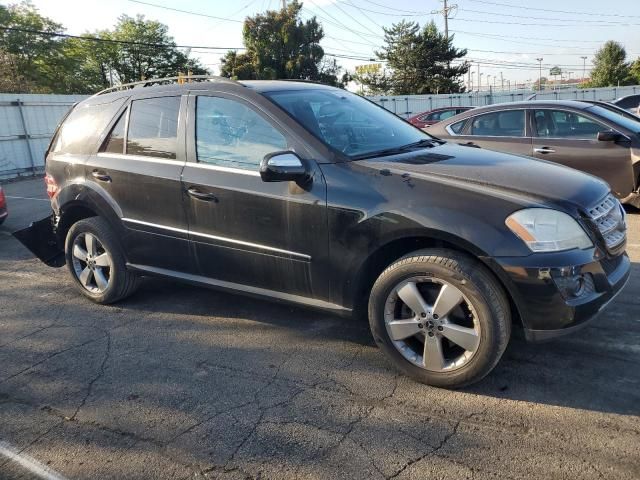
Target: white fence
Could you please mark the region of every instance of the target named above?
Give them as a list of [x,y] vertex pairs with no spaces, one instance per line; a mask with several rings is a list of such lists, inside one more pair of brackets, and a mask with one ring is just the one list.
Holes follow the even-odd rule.
[[0,94],[0,179],[14,177],[23,174],[32,174],[42,169],[44,162],[44,153],[57,124],[71,106],[86,97],[81,95]]
[[[87,97],[79,95],[0,94],[0,179],[7,179],[25,174],[29,175],[42,170],[44,163],[44,153],[57,124],[71,106]],[[369,97],[376,103],[405,118],[417,113],[445,106],[478,106],[496,103],[526,100],[533,92],[520,90],[509,92],[479,92],[451,95],[395,96]],[[626,87],[545,91],[537,94],[536,99],[612,100],[619,97],[640,92],[640,85]]]
[[[394,96],[371,96],[369,99],[402,117],[406,118],[419,113],[431,110],[435,108],[451,106],[480,106],[498,103],[527,100],[534,92],[527,90],[519,90],[517,91],[486,91],[457,94],[434,95]],[[623,96],[640,93],[640,86],[619,87],[588,89],[570,89],[548,90],[536,93],[535,100],[597,100],[610,101]]]

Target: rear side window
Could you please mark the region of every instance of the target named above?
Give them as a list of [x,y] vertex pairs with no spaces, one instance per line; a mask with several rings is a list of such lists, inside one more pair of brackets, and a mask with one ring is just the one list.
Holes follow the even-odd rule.
[[127,111],[125,111],[120,117],[117,123],[113,128],[109,137],[103,149],[104,152],[115,153],[124,153],[124,134],[126,117]]
[[180,97],[159,97],[132,101],[130,112],[126,149],[127,154],[146,156],[159,158],[176,159],[178,117],[181,101]]
[[478,116],[473,119],[471,127],[471,134],[479,136],[514,137],[520,137],[524,136],[525,124],[525,110],[506,110],[504,111],[493,112]]
[[85,105],[81,104],[74,108],[61,126],[54,140],[53,145],[52,152],[58,154],[90,154],[94,153],[97,147],[96,143],[115,114],[126,99],[120,98],[108,103]]
[[466,119],[462,121],[460,121],[449,126],[449,129],[456,134],[460,134],[461,133],[466,122]]

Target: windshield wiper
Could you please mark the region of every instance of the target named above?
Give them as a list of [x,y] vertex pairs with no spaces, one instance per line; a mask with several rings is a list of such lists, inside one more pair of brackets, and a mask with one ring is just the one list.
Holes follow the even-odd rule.
[[417,148],[434,147],[439,141],[429,138],[431,139],[423,139],[419,141],[407,144],[402,146],[396,147],[370,152],[352,157],[353,160],[358,160],[380,156],[385,156],[397,154],[405,152]]

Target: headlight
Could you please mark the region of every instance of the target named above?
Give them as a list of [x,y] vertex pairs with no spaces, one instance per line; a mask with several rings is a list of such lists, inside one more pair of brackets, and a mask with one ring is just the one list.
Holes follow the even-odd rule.
[[507,217],[505,222],[511,231],[524,241],[533,252],[550,252],[566,250],[577,248],[581,249],[593,246],[592,242],[578,223],[570,216],[562,212],[550,209],[540,208],[532,208],[518,211]]

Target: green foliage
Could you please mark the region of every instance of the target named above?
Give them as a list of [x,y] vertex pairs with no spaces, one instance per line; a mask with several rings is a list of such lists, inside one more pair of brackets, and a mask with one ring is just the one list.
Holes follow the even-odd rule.
[[637,85],[640,84],[640,57],[639,57],[632,63],[631,64],[629,69],[630,83]]
[[342,83],[337,79],[340,69],[335,60],[329,61],[324,58],[324,49],[319,45],[325,33],[314,17],[305,21],[300,20],[301,3],[294,1],[287,5],[286,9],[265,12],[246,19],[243,28],[243,42],[246,49],[245,54],[229,51],[222,60],[221,75],[239,79],[297,79],[319,81],[334,85]]
[[387,74],[367,76],[361,79],[370,91],[381,91],[397,95],[444,93],[456,93],[465,91],[460,78],[470,70],[467,62],[455,65],[451,63],[467,55],[465,49],[456,49],[453,45],[453,35],[447,39],[443,33],[439,32],[434,22],[430,22],[421,30],[418,23],[403,20],[389,28],[385,28],[385,45],[380,52],[376,52],[379,58],[387,61],[387,67],[392,72]]
[[[105,30],[83,35],[93,39],[69,38],[32,33],[0,30],[0,52],[10,55],[16,71],[20,73],[20,81],[11,80],[7,69],[0,69],[0,84],[21,85],[20,91],[50,93],[92,93],[116,83],[123,83],[156,77],[177,76],[179,72],[186,73],[190,70],[194,75],[209,73],[206,69],[178,49],[173,39],[168,33],[168,27],[156,21],[146,20],[143,16],[131,17],[122,14],[113,30]],[[42,16],[32,4],[24,2],[18,5],[0,6],[0,25],[21,29],[60,33],[64,31],[62,25]],[[94,41],[95,37],[106,41]]]
[[593,62],[594,67],[591,73],[591,79],[589,83],[591,87],[602,87],[624,85],[631,83],[629,71],[629,65],[625,62],[626,58],[626,51],[622,45],[614,41],[607,41],[596,53]]

